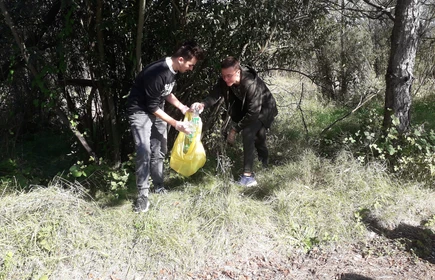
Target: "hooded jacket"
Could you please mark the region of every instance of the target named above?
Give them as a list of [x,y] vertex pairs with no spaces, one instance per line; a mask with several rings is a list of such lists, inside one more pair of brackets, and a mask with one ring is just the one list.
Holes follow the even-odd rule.
[[255,70],[249,67],[241,67],[241,75],[239,85],[227,86],[226,82],[221,77],[203,102],[206,108],[212,106],[218,102],[220,98],[224,98],[226,106],[227,107],[232,120],[236,123],[234,129],[239,132],[254,122],[259,119],[267,129],[270,127],[275,117],[278,113],[275,100],[272,94],[262,79],[258,77],[258,75]]

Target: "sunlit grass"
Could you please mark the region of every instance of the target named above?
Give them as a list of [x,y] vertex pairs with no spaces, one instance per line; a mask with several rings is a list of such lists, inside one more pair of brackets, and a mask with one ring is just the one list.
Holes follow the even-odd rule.
[[[134,197],[127,195],[122,198],[110,197],[110,201],[118,199],[117,203],[107,203],[108,199],[99,196],[97,202],[90,199],[79,183],[54,179],[47,187],[37,187],[28,192],[10,191],[10,180],[3,188],[8,190],[0,193],[0,279],[39,279],[44,276],[54,279],[154,279],[171,279],[172,274],[182,275],[181,279],[189,279],[190,273],[202,271],[208,260],[223,264],[234,256],[246,259],[256,256],[266,256],[272,252],[286,256],[305,253],[317,247],[325,249],[336,244],[369,242],[374,233],[363,221],[368,215],[386,229],[393,229],[402,224],[435,230],[434,188],[421,183],[395,178],[380,161],[363,165],[344,148],[335,150],[327,157],[320,156],[313,136],[343,112],[312,98],[304,99],[302,108],[309,131],[308,139],[297,106],[290,107],[289,111],[282,110],[269,134],[271,166],[263,170],[256,160],[257,187],[243,188],[234,184],[233,173],[237,173],[241,155],[237,146],[226,155],[232,157],[219,168],[210,164],[217,164],[218,159],[211,159],[205,168],[190,178],[180,178],[171,171],[167,179],[170,190],[167,195],[151,194],[151,210],[143,215],[132,212]],[[300,82],[294,81],[292,93],[297,93]],[[314,88],[305,87],[306,93]]]
[[151,196],[151,210],[147,213],[138,215],[131,211],[131,201],[112,207],[102,208],[74,190],[74,186],[58,185],[36,189],[28,193],[20,193],[1,197],[0,244],[1,257],[5,259],[8,254],[12,254],[8,264],[1,267],[0,274],[5,279],[38,278],[45,275],[58,279],[67,275],[86,278],[88,273],[98,277],[107,277],[114,273],[122,279],[131,279],[135,277],[158,277],[170,272],[187,273],[200,269],[210,257],[223,262],[233,255],[249,257],[253,254],[263,254],[271,250],[287,255],[308,251],[317,246],[326,246],[342,242],[367,242],[369,231],[355,215],[365,208],[387,228],[393,228],[401,222],[416,226],[435,213],[435,205],[430,202],[433,191],[420,185],[410,183],[402,184],[388,176],[381,164],[362,166],[344,151],[333,160],[320,158],[308,149],[295,161],[258,172],[259,187],[245,189],[228,182],[222,182],[217,175],[205,185],[186,184],[181,188],[162,196],[156,195]]

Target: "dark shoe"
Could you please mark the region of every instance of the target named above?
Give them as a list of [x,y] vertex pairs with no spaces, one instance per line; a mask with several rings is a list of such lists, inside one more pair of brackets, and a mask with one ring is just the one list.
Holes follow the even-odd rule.
[[137,213],[144,213],[148,211],[149,209],[150,203],[148,199],[148,197],[144,196],[139,196],[136,202],[136,205],[134,211]]
[[248,187],[252,187],[257,185],[257,181],[256,181],[254,176],[253,175],[249,176],[242,175],[240,179],[237,183],[242,186]]
[[263,168],[266,169],[268,168],[268,160],[267,158],[263,159],[264,158],[259,158],[259,160],[261,163]]
[[264,169],[268,169],[269,166],[267,161],[263,161],[262,164],[262,168]]

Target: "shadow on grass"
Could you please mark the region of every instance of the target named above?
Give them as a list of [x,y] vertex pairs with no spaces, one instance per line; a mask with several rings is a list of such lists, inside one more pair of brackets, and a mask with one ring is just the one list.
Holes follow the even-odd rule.
[[373,278],[367,277],[361,275],[350,273],[345,273],[344,275],[343,273],[339,279],[342,280],[373,280]]
[[269,198],[274,195],[276,191],[287,187],[286,185],[289,180],[293,180],[295,178],[299,175],[297,172],[289,171],[285,169],[282,169],[278,171],[273,169],[280,166],[277,164],[269,164],[269,168],[261,170],[262,175],[259,175],[257,179],[258,185],[254,187],[250,187],[244,188],[243,193],[245,195],[253,198],[262,201]]
[[343,280],[373,280],[373,278],[367,277],[361,275],[350,273],[345,273],[347,274],[342,274],[340,278],[338,279]]
[[271,196],[272,195],[275,188],[268,185],[267,187],[263,187],[259,184],[258,186],[254,187],[248,187],[244,189],[243,194],[244,195],[252,198],[258,200],[262,201],[266,198]]
[[[378,234],[388,238],[392,240],[396,240],[403,244],[406,250],[407,251],[415,255],[421,259],[429,262],[435,265],[435,234],[429,229],[425,228],[422,226],[414,226],[402,223],[392,230],[382,226],[377,218],[373,217],[368,209],[363,209],[363,221],[367,228]],[[426,223],[422,220],[422,224]]]

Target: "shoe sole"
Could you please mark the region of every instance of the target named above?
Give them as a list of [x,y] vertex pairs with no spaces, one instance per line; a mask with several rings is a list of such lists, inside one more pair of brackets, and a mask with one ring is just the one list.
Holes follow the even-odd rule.
[[168,192],[165,188],[164,190],[158,189],[160,190],[156,190],[155,193],[158,194],[167,194]]
[[253,187],[258,185],[257,181],[253,181],[255,182],[252,182],[248,184],[244,185],[246,184],[242,184],[238,182],[236,183],[239,185],[245,187]]
[[246,185],[246,187],[252,187],[257,186],[257,182],[253,182],[251,183]]
[[135,210],[135,213],[139,213],[137,214],[141,213],[145,213],[149,211],[149,206],[147,209],[141,210]]
[[144,213],[148,212],[150,207],[150,203],[148,203],[147,208],[146,208],[142,210],[135,209],[134,212],[137,213]]

